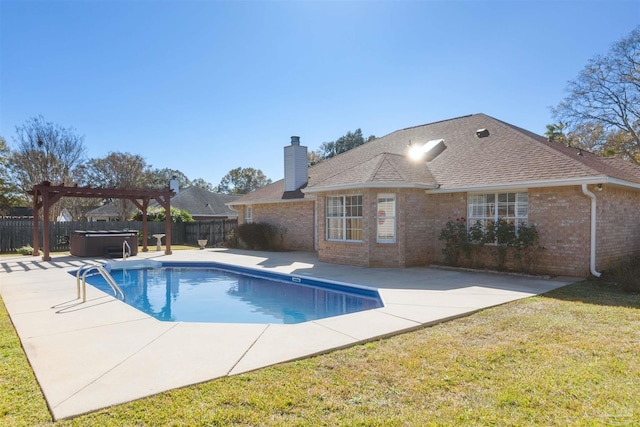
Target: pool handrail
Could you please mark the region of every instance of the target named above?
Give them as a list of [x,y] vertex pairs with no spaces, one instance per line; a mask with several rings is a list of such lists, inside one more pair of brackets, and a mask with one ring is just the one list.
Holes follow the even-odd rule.
[[125,240],[123,241],[122,250],[122,260],[125,261],[131,254],[131,248],[127,240]]
[[[92,265],[87,267],[82,267],[76,272],[77,286],[77,298],[79,299],[82,293],[82,298],[83,302],[86,302],[86,275],[91,271],[95,269],[105,280],[114,292],[114,295],[117,299],[119,294],[122,298],[122,301],[125,301],[125,296],[123,292],[113,278],[102,265]],[[80,285],[80,274],[82,272],[82,282]]]

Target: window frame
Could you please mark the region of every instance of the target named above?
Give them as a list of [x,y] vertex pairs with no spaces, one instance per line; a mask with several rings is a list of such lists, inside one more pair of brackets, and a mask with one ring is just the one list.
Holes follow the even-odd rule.
[[250,205],[245,205],[244,212],[244,223],[253,223],[253,207]]
[[[529,205],[528,190],[514,190],[510,191],[501,191],[468,193],[467,198],[467,230],[478,221],[482,222],[483,229],[485,229],[489,221],[495,223],[499,218],[514,223],[516,234],[518,232],[520,225],[527,224],[528,220]],[[484,200],[480,201],[478,197],[483,197]],[[513,199],[510,199],[510,195],[513,195]]]
[[[384,244],[395,244],[397,240],[397,224],[396,220],[397,210],[397,199],[395,193],[378,193],[376,201],[376,235],[377,243]],[[388,220],[392,220],[391,231],[392,236],[389,238],[381,238],[381,227]],[[392,202],[392,210],[391,215],[381,207],[381,200],[385,199],[385,203]],[[385,215],[380,215],[381,211]]]
[[[362,242],[364,234],[363,198],[362,194],[345,194],[343,195],[336,195],[326,196],[325,203],[325,237],[326,241],[337,242]],[[355,234],[359,234],[360,239],[347,238]],[[339,237],[330,237],[333,231],[337,231]],[[359,203],[352,203],[354,199],[359,200]],[[330,202],[330,200],[339,201],[338,203]],[[359,225],[359,228],[353,225]],[[356,215],[353,214],[355,209]]]

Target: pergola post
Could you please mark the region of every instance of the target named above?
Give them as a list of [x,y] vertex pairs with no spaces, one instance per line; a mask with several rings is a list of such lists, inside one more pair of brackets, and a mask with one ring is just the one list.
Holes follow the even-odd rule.
[[51,261],[50,252],[50,244],[49,227],[50,229],[49,218],[50,209],[49,202],[50,204],[49,196],[50,196],[49,191],[42,191],[43,217],[43,252],[42,261]]
[[165,209],[165,255],[172,255],[171,244],[171,222],[170,199],[173,191],[167,188],[168,189],[163,190],[162,194],[156,197],[155,198],[160,205]]
[[147,244],[148,240],[148,232],[147,213],[150,200],[149,198],[144,198],[142,205],[143,209],[142,210],[142,215],[143,241],[143,245],[142,252],[148,252],[148,248]]
[[33,252],[32,256],[38,256],[39,254],[39,211],[40,207],[38,202],[39,194],[36,190],[33,196]]
[[165,196],[166,203],[165,236],[165,255],[172,255],[171,244],[171,233],[172,229],[171,225],[172,221],[171,222],[170,200],[170,193]]

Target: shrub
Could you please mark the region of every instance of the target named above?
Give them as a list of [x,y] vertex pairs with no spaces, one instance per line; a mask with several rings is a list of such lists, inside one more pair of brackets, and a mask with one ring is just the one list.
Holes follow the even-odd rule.
[[[195,221],[189,213],[189,212],[174,207],[170,207],[171,217],[171,223],[190,223]],[[154,222],[163,222],[166,220],[166,216],[165,209],[161,207],[150,207],[147,211],[147,221]],[[142,212],[138,210],[134,215],[132,219],[135,221],[142,221]]]
[[640,256],[633,256],[612,265],[604,271],[601,277],[603,280],[616,283],[626,292],[633,293],[640,293]]
[[487,242],[487,236],[484,229],[483,225],[480,221],[476,221],[475,223],[469,226],[468,235],[469,246],[468,257],[470,259],[472,267],[481,267],[482,265],[480,258],[482,249]]
[[539,236],[538,231],[535,225],[530,225],[521,224],[518,229],[518,233],[515,239],[513,246],[515,249],[514,257],[518,263],[520,271],[530,272],[536,270],[539,258],[537,251],[538,249],[542,249],[539,245]]
[[495,245],[494,256],[496,263],[496,268],[500,270],[504,270],[507,260],[508,248],[513,247],[515,243],[516,237],[515,225],[506,221],[499,217],[498,220],[494,223],[495,237]]
[[445,257],[445,263],[451,265],[457,265],[459,261],[461,253],[469,254],[470,247],[465,218],[461,217],[454,220],[449,220],[441,231],[439,238],[439,240],[444,241],[445,245],[442,251]]
[[462,217],[447,222],[440,233],[439,240],[444,241],[445,245],[442,251],[445,257],[445,263],[451,265],[461,264],[461,254],[465,255],[471,266],[480,268],[481,250],[486,245],[490,245],[494,260],[494,268],[502,270],[506,268],[508,258],[511,253],[520,271],[535,271],[537,256],[537,249],[543,249],[538,245],[539,237],[535,225],[530,226],[523,224],[519,225],[517,233],[514,224],[501,218],[496,221],[485,226],[478,220],[467,228],[466,218]]
[[16,252],[19,254],[24,255],[32,255],[34,251],[33,247],[32,247],[29,245],[25,245],[24,247],[18,248]]
[[236,231],[236,229],[232,229],[226,234],[225,239],[224,246],[228,248],[237,248],[238,246],[238,235]]
[[267,250],[281,250],[286,228],[266,223],[243,223],[238,228],[238,236],[244,243],[248,249]]

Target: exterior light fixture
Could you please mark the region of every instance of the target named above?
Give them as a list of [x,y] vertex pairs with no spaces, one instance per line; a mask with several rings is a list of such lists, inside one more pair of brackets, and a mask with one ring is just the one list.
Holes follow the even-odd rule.
[[423,145],[415,145],[410,143],[409,146],[408,155],[411,160],[418,161],[425,159],[427,161],[433,160],[436,156],[443,152],[446,147],[444,139],[439,139],[435,140],[432,140]]

